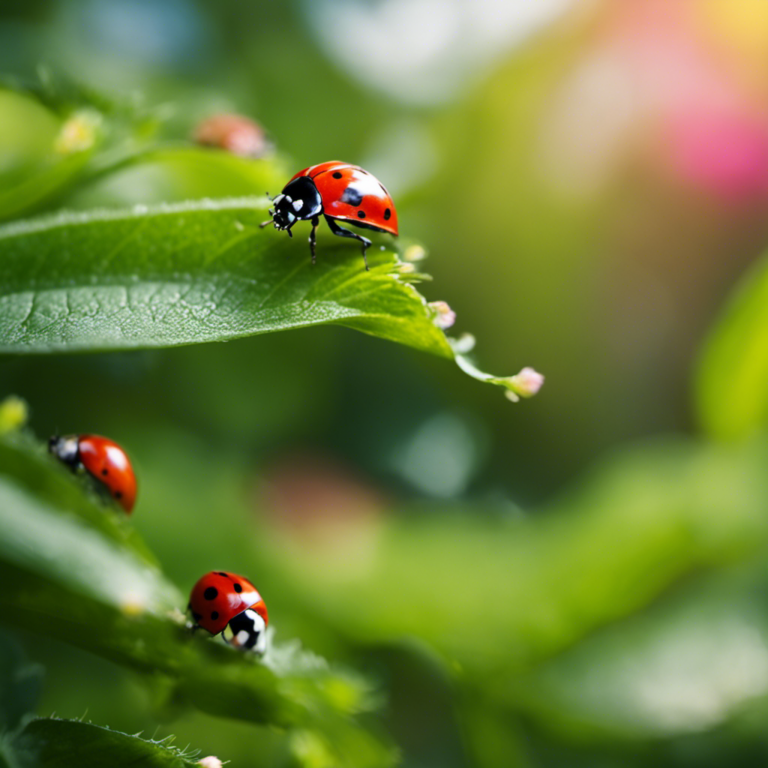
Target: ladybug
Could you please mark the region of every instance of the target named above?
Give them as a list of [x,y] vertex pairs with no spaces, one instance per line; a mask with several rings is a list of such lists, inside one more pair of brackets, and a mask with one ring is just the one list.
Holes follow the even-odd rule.
[[338,161],[331,161],[309,167],[297,173],[288,183],[277,197],[271,199],[274,206],[269,212],[272,218],[262,224],[262,228],[273,222],[276,229],[285,230],[292,236],[291,228],[298,221],[311,220],[312,228],[309,239],[312,262],[315,263],[316,235],[320,214],[324,216],[332,232],[337,236],[358,239],[362,244],[362,251],[367,271],[366,251],[372,242],[361,235],[340,226],[337,222],[341,221],[366,229],[398,235],[398,220],[393,201],[386,189],[372,174],[357,166]]
[[213,635],[223,633],[224,640],[233,647],[262,654],[266,651],[266,629],[268,622],[267,608],[259,593],[249,580],[235,573],[223,572],[209,572],[199,579],[192,589],[188,607],[194,622],[194,629],[202,628]]
[[49,451],[75,472],[83,469],[103,486],[124,510],[129,515],[132,511],[135,503],[137,488],[136,478],[130,461],[124,450],[116,443],[106,438],[95,435],[71,435],[59,437],[54,435],[49,441]]
[[232,113],[224,113],[211,116],[199,123],[194,132],[193,137],[198,144],[221,149],[243,157],[256,159],[263,157],[271,152],[272,146],[266,137],[264,129],[256,122],[247,117]]

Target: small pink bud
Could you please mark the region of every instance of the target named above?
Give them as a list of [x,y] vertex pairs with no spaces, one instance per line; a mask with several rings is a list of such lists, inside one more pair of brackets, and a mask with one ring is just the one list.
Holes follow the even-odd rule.
[[214,756],[208,756],[198,761],[198,765],[202,766],[204,768],[222,768],[223,764],[221,760]]
[[509,382],[511,388],[506,395],[514,401],[519,397],[532,397],[538,393],[545,381],[545,377],[534,369],[530,367],[524,367],[517,375],[510,377]]
[[428,306],[436,313],[434,320],[435,323],[440,329],[445,330],[451,327],[455,322],[456,318],[456,314],[445,301],[435,301],[434,302],[430,302]]

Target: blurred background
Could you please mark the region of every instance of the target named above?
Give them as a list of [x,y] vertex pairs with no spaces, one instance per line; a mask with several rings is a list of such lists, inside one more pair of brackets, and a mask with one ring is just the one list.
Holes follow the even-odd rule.
[[[536,399],[514,406],[442,361],[341,329],[312,329],[221,344],[125,354],[0,359],[0,395],[15,393],[28,400],[36,433],[97,432],[118,440],[134,458],[141,484],[135,524],[183,591],[211,568],[248,572],[266,597],[280,639],[299,636],[307,646],[370,672],[386,697],[385,721],[408,766],[764,765],[768,755],[768,618],[765,563],[768,516],[761,438],[723,446],[706,437],[694,407],[693,374],[704,340],[738,279],[760,255],[768,235],[768,5],[759,0],[287,0],[283,2],[228,0],[0,1],[0,73],[33,80],[41,66],[156,110],[169,148],[188,141],[200,119],[222,112],[244,113],[262,124],[288,177],[307,165],[336,158],[362,165],[383,181],[397,202],[404,238],[425,243],[428,299],[447,301],[457,314],[456,330],[475,333],[483,366],[508,375],[529,364],[548,377]],[[28,653],[49,669],[41,714],[82,715],[128,732],[172,733],[239,766],[282,765],[288,758],[281,734],[174,710],[151,684],[80,652],[25,636]],[[266,192],[172,150],[69,191],[49,207],[84,208]],[[61,127],[62,116],[0,90],[0,171],[9,187],[29,172]]]

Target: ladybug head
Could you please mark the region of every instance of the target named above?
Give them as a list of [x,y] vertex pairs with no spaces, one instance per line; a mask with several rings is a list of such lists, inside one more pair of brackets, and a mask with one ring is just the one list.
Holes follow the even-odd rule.
[[252,651],[260,655],[264,654],[267,646],[266,623],[261,612],[251,608],[242,612],[230,620],[222,633],[224,641],[235,648],[245,651]]
[[79,442],[77,436],[71,435],[62,437],[56,436],[52,436],[49,440],[48,444],[49,452],[55,455],[61,461],[71,467],[76,467],[79,462]]
[[279,230],[287,230],[290,234],[290,229],[297,220],[295,201],[288,195],[284,194],[280,194],[273,199],[274,208],[269,210],[272,215],[275,227]]

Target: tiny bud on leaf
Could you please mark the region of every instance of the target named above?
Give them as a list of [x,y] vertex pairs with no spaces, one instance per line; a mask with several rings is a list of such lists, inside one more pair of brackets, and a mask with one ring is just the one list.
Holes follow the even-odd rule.
[[198,765],[202,766],[204,768],[222,768],[223,764],[221,760],[214,756],[208,756],[198,761]]
[[456,318],[456,314],[445,301],[435,301],[434,302],[430,302],[428,306],[436,313],[435,320],[435,324],[440,328],[445,330],[451,327],[455,322]]
[[517,375],[510,377],[511,393],[517,394],[521,397],[531,397],[537,394],[544,382],[545,377],[534,369],[530,367],[524,367]]

